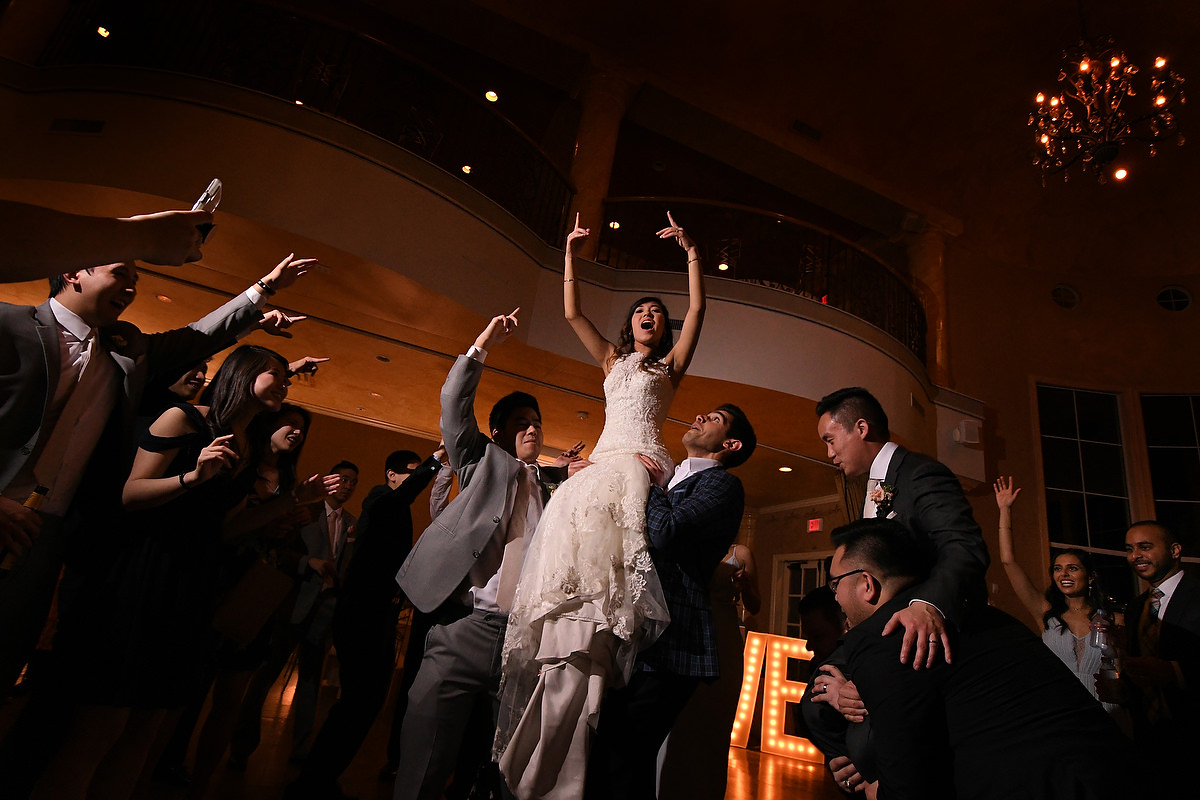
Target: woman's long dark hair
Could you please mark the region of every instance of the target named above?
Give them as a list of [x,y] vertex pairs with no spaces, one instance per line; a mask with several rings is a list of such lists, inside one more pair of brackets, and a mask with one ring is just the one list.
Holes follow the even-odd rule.
[[250,464],[259,465],[270,448],[270,440],[285,415],[294,414],[302,418],[305,435],[298,447],[291,451],[280,453],[275,466],[278,471],[278,492],[282,494],[290,491],[295,487],[297,478],[297,467],[311,424],[311,416],[305,408],[286,403],[281,406],[280,411],[257,415],[248,427],[247,432],[250,448]]
[[257,345],[243,345],[234,350],[226,359],[202,394],[199,404],[210,408],[207,418],[210,430],[214,436],[226,434],[232,430],[232,423],[253,399],[253,391],[256,378],[271,367],[274,361],[283,371],[287,369],[288,361],[277,352]]
[[632,319],[635,309],[644,304],[654,304],[660,307],[663,311],[665,325],[663,333],[658,343],[642,364],[641,368],[646,369],[649,362],[657,362],[671,351],[674,342],[673,337],[673,331],[670,325],[670,315],[666,305],[657,296],[644,296],[635,301],[628,309],[618,339],[611,364],[634,352],[634,343]]
[[1053,564],[1061,555],[1069,555],[1078,559],[1088,578],[1086,601],[1091,607],[1089,620],[1101,609],[1108,611],[1106,601],[1100,586],[1100,579],[1087,552],[1073,548],[1066,548],[1054,554],[1051,564],[1051,584],[1046,588],[1045,596],[1051,607],[1043,616],[1044,629],[1049,629],[1051,620],[1057,619],[1060,625],[1060,633],[1064,633],[1069,629],[1062,616],[1068,609],[1067,599],[1053,577]]

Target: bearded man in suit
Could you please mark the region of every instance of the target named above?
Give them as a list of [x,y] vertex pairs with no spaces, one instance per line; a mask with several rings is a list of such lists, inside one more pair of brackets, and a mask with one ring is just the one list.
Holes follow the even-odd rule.
[[737,406],[728,403],[697,417],[682,439],[688,456],[670,476],[652,459],[639,455],[653,483],[647,501],[646,523],[651,555],[665,595],[671,620],[663,634],[639,656],[628,685],[609,693],[602,710],[589,761],[587,797],[635,798],[651,800],[656,796],[656,765],[659,749],[700,682],[719,679],[723,665],[719,664],[709,584],[716,568],[736,538],[744,509],[744,490],[739,479],[727,471],[744,463],[756,448],[756,436],[747,417]]

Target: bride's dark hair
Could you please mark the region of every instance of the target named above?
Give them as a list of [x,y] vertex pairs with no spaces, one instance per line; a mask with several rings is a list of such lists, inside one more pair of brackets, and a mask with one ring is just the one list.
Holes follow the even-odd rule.
[[662,309],[665,323],[663,333],[656,346],[643,362],[640,368],[647,369],[650,362],[657,362],[663,357],[670,352],[673,346],[673,331],[670,324],[670,316],[668,308],[657,296],[643,296],[635,301],[629,308],[625,316],[624,320],[610,365],[634,352],[634,342],[632,318],[635,310],[640,306],[646,304],[654,304]]

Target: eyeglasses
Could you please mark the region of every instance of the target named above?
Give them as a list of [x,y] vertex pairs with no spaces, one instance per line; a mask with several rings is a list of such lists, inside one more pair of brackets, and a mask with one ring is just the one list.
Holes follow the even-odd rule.
[[827,585],[830,590],[836,593],[839,584],[843,579],[853,575],[866,572],[868,570],[860,568],[832,577],[827,581]]

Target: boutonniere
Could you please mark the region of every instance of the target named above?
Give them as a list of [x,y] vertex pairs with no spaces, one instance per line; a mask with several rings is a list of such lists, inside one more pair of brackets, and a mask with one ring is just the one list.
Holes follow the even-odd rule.
[[356,530],[356,525],[350,525],[347,529],[346,533],[347,535],[346,543],[354,543],[356,540],[355,532]]
[[549,495],[552,496],[561,484],[559,483],[554,483],[546,482],[543,484],[546,489]]
[[872,490],[869,495],[869,499],[876,504],[876,516],[882,518],[887,518],[892,512],[895,494],[895,486],[885,483],[880,483],[877,487]]

